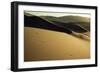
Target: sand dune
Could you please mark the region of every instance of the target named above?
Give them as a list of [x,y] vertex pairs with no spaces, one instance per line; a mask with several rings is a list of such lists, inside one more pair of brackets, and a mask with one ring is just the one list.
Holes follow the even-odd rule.
[[55,31],[47,30],[38,28],[24,27],[24,49],[25,47],[24,52],[24,60],[27,61],[37,61],[52,60],[64,60],[79,59],[85,59],[90,58],[90,41],[85,40],[74,36],[69,34]]

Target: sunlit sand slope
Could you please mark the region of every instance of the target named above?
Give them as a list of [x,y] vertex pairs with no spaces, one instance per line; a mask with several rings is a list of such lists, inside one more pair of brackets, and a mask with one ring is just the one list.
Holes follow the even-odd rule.
[[90,58],[90,41],[85,40],[71,35],[66,33],[59,32],[47,30],[37,28],[25,27],[24,28],[24,49],[25,47],[24,52],[24,61],[40,61],[55,60],[64,60],[79,59],[85,59]]

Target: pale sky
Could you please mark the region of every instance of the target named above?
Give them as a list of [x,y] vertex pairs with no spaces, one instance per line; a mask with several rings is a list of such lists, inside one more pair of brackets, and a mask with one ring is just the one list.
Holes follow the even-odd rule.
[[73,16],[77,16],[90,17],[90,14],[78,13],[65,12],[47,12],[43,11],[45,12],[41,11],[25,11],[25,12],[33,15],[42,16],[53,16],[57,17],[64,16],[69,16],[69,15]]

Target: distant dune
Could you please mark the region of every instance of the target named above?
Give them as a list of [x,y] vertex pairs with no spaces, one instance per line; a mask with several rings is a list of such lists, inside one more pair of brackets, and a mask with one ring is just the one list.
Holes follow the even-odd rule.
[[47,19],[51,21],[56,20],[54,21],[58,21],[67,22],[65,23],[70,22],[90,22],[90,18],[86,17],[78,16],[74,16],[68,15],[70,16],[63,16],[59,17],[49,16],[39,16],[45,19]]
[[74,22],[76,23],[72,22],[65,23],[65,22],[56,21],[52,20],[54,21],[49,21],[48,19],[44,19],[40,17],[36,16],[30,16],[24,15],[24,21],[25,19],[24,24],[24,26],[27,27],[35,27],[39,28],[52,30],[64,32],[70,33],[71,31],[80,32],[85,32],[90,31],[85,27],[87,26],[83,25],[84,24],[86,24],[82,22],[83,24],[81,26],[81,22],[76,22],[78,23]]

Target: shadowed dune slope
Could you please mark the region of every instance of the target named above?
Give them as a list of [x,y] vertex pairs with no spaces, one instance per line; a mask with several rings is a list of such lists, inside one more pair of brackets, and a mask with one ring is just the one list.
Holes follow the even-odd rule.
[[87,32],[87,30],[86,30],[80,26],[78,25],[80,24],[74,23],[69,23],[71,22],[67,23],[55,21],[50,21],[46,19],[40,18],[42,17],[34,16],[30,16],[24,15],[24,18],[25,22],[24,20],[25,27],[35,27],[45,29],[53,30],[67,33],[72,33],[72,31],[80,33],[85,32]]
[[42,18],[35,16],[28,16],[24,15],[24,26],[27,27],[33,27],[45,29],[57,31],[69,33],[73,33],[68,29],[66,29],[57,25],[54,24],[42,19]]

